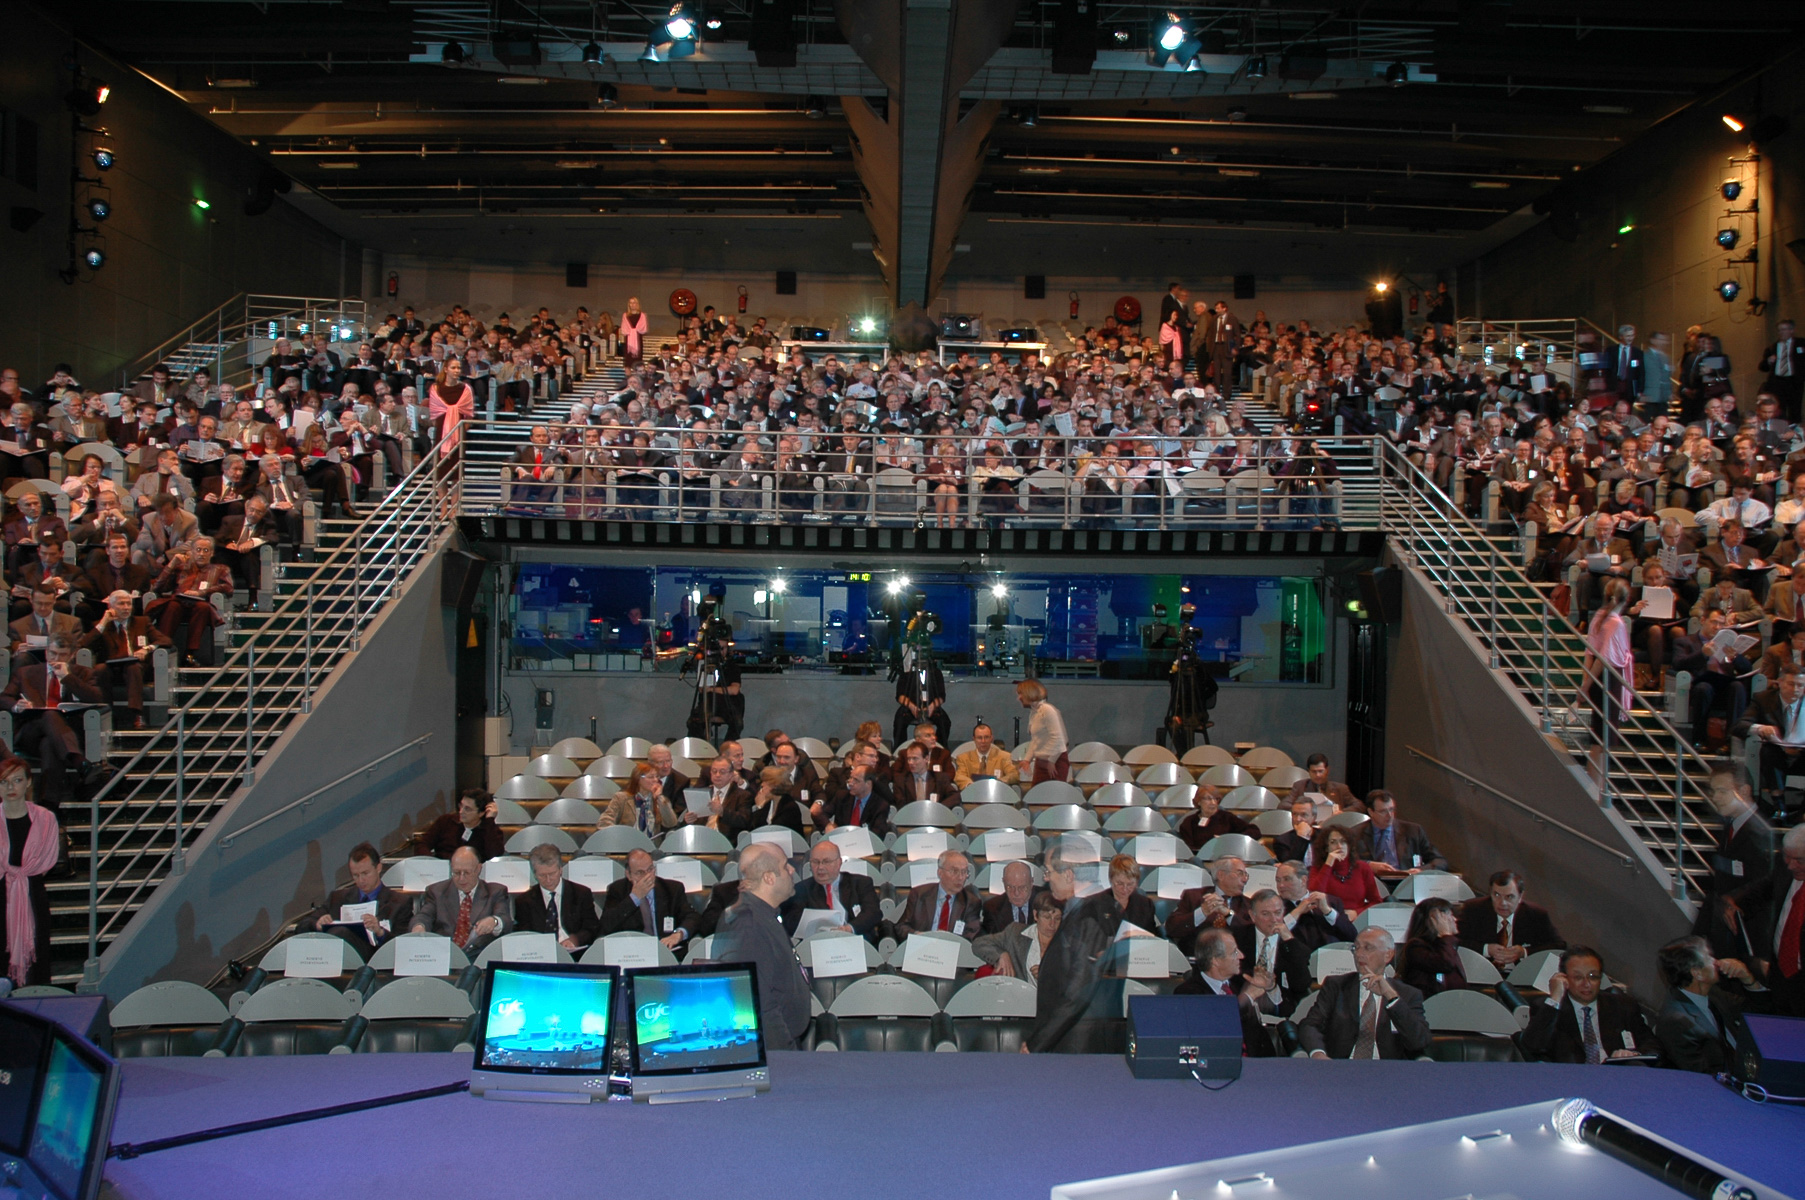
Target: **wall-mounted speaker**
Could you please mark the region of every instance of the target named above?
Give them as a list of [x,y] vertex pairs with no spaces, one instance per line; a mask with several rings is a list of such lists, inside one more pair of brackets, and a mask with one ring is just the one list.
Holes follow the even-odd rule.
[[778,270],[775,277],[775,292],[779,295],[797,295],[797,273],[792,270]]
[[1255,275],[1251,274],[1238,274],[1233,277],[1233,298],[1240,300],[1256,299],[1256,280]]
[[566,286],[570,288],[588,288],[588,264],[583,262],[573,262],[566,265]]
[[1046,277],[1042,275],[1027,275],[1025,279],[1024,295],[1026,299],[1037,300],[1044,299],[1046,295]]
[[1373,570],[1358,572],[1357,580],[1361,601],[1370,616],[1388,625],[1400,623],[1402,617],[1401,572],[1396,568],[1379,567]]

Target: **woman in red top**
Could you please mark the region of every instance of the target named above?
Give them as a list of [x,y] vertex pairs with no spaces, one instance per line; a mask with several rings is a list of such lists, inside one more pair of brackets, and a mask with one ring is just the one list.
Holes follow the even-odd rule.
[[298,464],[309,487],[318,487],[322,489],[327,507],[336,503],[345,518],[359,519],[360,515],[351,503],[347,474],[340,461],[338,455],[329,444],[323,429],[317,422],[307,426],[303,434]]
[[1356,915],[1366,907],[1382,901],[1384,897],[1371,866],[1354,855],[1350,835],[1342,828],[1325,826],[1317,832],[1314,840],[1312,860],[1314,864],[1308,877],[1308,889],[1341,901],[1350,916]]
[[294,458],[294,450],[283,430],[272,424],[261,425],[260,441],[252,452],[252,457],[259,458],[270,455],[290,459]]

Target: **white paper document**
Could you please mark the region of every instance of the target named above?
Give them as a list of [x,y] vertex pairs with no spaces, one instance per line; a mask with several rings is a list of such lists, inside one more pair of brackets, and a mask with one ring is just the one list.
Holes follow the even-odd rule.
[[822,938],[811,943],[812,971],[816,977],[829,978],[863,974],[867,968],[864,939],[854,935]]
[[956,973],[960,947],[950,939],[925,937],[913,933],[905,942],[901,969],[903,973],[946,979],[952,979]]
[[377,903],[373,901],[365,903],[342,905],[336,923],[340,925],[354,925],[363,928],[365,915],[375,916],[378,907]]
[[659,878],[679,882],[686,893],[697,893],[703,891],[702,865],[698,860],[682,857],[672,857],[658,860],[656,864],[656,873]]
[[395,966],[394,973],[397,977],[410,976],[447,976],[451,970],[451,940],[444,935],[421,934],[403,936],[395,939]]
[[1247,881],[1244,887],[1244,894],[1250,897],[1261,890],[1276,890],[1276,866],[1269,864],[1247,865]]
[[991,862],[1001,862],[1028,858],[1026,834],[1023,830],[1011,829],[993,829],[984,835],[984,857]]
[[696,815],[705,816],[710,815],[710,803],[711,791],[706,788],[691,788],[682,790],[687,813]]
[[849,918],[843,917],[837,920],[833,911],[824,909],[803,909],[793,938],[799,942],[825,930],[837,929],[840,923],[849,923]]
[[1177,843],[1170,837],[1162,837],[1155,835],[1142,835],[1134,839],[1134,858],[1138,865],[1155,867],[1172,865],[1177,862]]
[[605,891],[609,885],[622,877],[623,872],[613,860],[601,855],[585,855],[571,860],[564,869],[567,878],[597,892]]
[[1195,864],[1177,864],[1160,868],[1157,894],[1159,899],[1176,900],[1181,898],[1184,891],[1205,886],[1205,875],[1202,867]]
[[849,826],[835,829],[827,838],[839,848],[842,858],[864,858],[876,855],[879,852],[874,842],[869,829],[863,826]]
[[925,829],[911,832],[908,836],[908,858],[911,862],[936,859],[949,848],[946,831],[938,829]]
[[1448,873],[1427,872],[1414,876],[1414,900],[1419,903],[1427,899],[1438,898],[1459,904],[1462,882],[1459,876]]
[[1351,948],[1335,947],[1323,947],[1315,952],[1315,978],[1319,982],[1333,975],[1351,973],[1357,968]]
[[403,860],[401,864],[403,868],[401,890],[412,892],[424,891],[431,884],[449,879],[449,861],[428,857],[414,857]]
[[793,831],[783,827],[757,829],[751,832],[750,839],[751,843],[767,843],[779,845],[784,848],[787,854],[792,844]]
[[1410,906],[1401,905],[1397,907],[1375,905],[1361,914],[1365,919],[1362,928],[1378,927],[1390,933],[1396,943],[1401,945],[1405,941],[1412,910]]
[[481,876],[484,881],[502,884],[513,894],[524,893],[532,884],[530,866],[525,859],[509,857],[489,859],[483,864]]
[[551,933],[518,932],[505,937],[500,957],[503,961],[527,963],[556,963],[558,959],[556,936]]
[[906,879],[907,886],[912,887],[937,881],[937,863],[932,860],[899,863],[897,875],[899,879]]
[[1126,956],[1126,975],[1131,978],[1164,978],[1169,975],[1170,955],[1170,944],[1163,939],[1147,936],[1138,936],[1129,940]]
[[653,967],[659,965],[659,943],[657,939],[642,933],[618,933],[602,939],[604,964],[628,968]]
[[1674,615],[1674,593],[1671,588],[1663,587],[1645,586],[1642,590],[1642,609],[1638,616],[1651,619],[1671,619]]
[[311,978],[336,978],[342,974],[345,943],[336,936],[323,937],[301,937],[292,939],[287,943],[284,973],[288,977]]

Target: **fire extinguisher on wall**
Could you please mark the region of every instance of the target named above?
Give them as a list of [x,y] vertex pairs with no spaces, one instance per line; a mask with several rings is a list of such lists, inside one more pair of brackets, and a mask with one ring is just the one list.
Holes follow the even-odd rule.
[[392,271],[388,274],[387,283],[387,296],[394,297],[398,295],[399,288],[398,273]]
[[748,309],[748,290],[744,285],[740,285],[737,290],[737,301],[739,314],[745,314]]
[[1077,319],[1079,315],[1079,294],[1075,291],[1069,292],[1069,314],[1071,319]]

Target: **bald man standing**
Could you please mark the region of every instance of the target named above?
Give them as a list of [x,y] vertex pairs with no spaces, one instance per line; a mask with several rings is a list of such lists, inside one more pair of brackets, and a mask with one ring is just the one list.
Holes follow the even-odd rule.
[[749,962],[756,967],[761,1023],[767,1049],[795,1050],[811,1022],[811,994],[777,910],[795,893],[795,875],[787,855],[770,843],[752,843],[739,853],[740,885],[738,902],[722,917],[713,945],[713,958],[724,963]]

